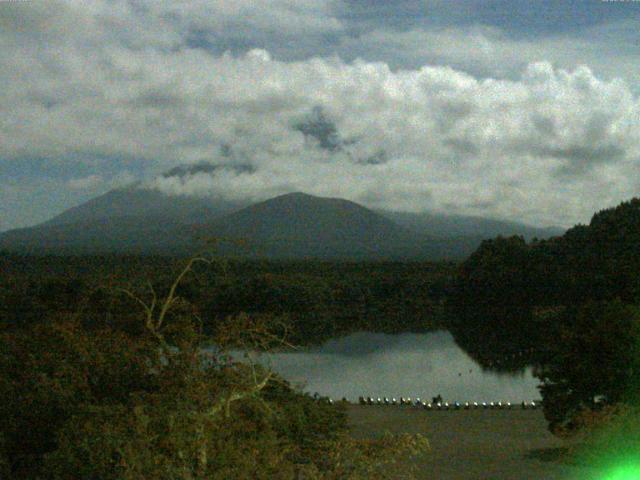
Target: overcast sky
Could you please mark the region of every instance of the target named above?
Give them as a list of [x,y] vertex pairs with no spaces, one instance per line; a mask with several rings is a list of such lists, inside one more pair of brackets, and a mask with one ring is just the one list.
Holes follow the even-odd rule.
[[[80,1],[25,1],[0,2],[0,230],[35,224],[113,188],[140,181],[141,188],[157,188],[169,194],[259,199],[292,191],[347,198],[372,207],[479,215],[536,224],[565,226],[588,222],[593,212],[640,194],[640,1],[462,0],[336,0]],[[207,162],[220,167],[181,170],[182,175],[158,176],[179,165]]]

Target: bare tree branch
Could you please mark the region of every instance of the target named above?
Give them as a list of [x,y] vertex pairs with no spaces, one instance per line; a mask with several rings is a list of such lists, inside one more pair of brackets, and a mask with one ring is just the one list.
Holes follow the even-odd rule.
[[249,390],[232,392],[228,397],[223,397],[214,405],[208,410],[207,414],[212,417],[217,416],[223,409],[225,417],[230,417],[230,409],[233,402],[256,396],[261,391],[265,388],[274,375],[274,372],[268,371],[264,378],[259,382],[254,384]]
[[117,292],[118,291],[125,294],[132,299],[138,303],[142,306],[145,312],[147,320],[152,319],[152,311],[147,303],[146,303],[132,292],[129,290],[122,288],[117,288]]
[[[173,282],[171,286],[168,294],[161,302],[161,306],[160,311],[157,316],[154,316],[156,308],[158,304],[158,297],[154,288],[151,282],[147,282],[152,297],[150,303],[146,302],[129,290],[121,288],[116,289],[125,294],[142,306],[145,314],[145,326],[149,331],[160,343],[164,349],[166,354],[172,353],[169,346],[160,330],[164,322],[166,315],[178,299],[176,295],[176,290],[186,274],[192,271],[193,265],[197,262],[209,264],[213,261],[203,257],[195,257],[190,259],[187,264]],[[201,323],[203,322],[197,317]]]
[[[228,418],[231,414],[231,407],[233,403],[251,397],[256,397],[273,380],[277,378],[272,370],[267,369],[264,375],[260,374],[255,361],[248,352],[255,351],[266,351],[274,347],[287,346],[294,348],[286,339],[288,332],[288,326],[283,322],[279,322],[278,326],[284,331],[284,335],[278,336],[270,331],[272,320],[268,323],[263,319],[250,317],[244,313],[223,322],[217,336],[217,344],[221,346],[221,351],[230,346],[237,347],[246,352],[246,357],[250,374],[249,384],[240,383],[233,386],[232,391],[222,396],[206,411],[206,415],[214,417],[222,413]],[[175,355],[175,349],[171,349],[161,332],[167,314],[179,299],[176,293],[178,287],[186,275],[193,270],[193,266],[199,262],[210,264],[214,261],[201,256],[191,258],[172,283],[168,294],[160,301],[152,284],[148,283],[152,301],[148,303],[128,289],[117,289],[142,306],[145,314],[145,328],[158,340],[166,355]],[[201,332],[203,327],[202,319],[193,311],[192,316],[199,322]],[[226,263],[222,263],[223,270],[226,274]],[[156,308],[160,304],[159,312],[156,313]],[[195,354],[199,358],[201,352]]]
[[202,262],[208,264],[212,264],[212,261],[203,257],[195,257],[190,259],[186,266],[177,277],[171,286],[170,290],[162,305],[161,309],[155,324],[155,329],[160,329],[164,321],[165,316],[177,298],[175,295],[176,289],[186,274],[191,271],[191,270],[195,262]]

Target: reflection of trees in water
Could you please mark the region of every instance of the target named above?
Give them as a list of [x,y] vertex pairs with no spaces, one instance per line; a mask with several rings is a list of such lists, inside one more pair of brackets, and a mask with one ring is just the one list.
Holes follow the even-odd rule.
[[569,230],[561,237],[526,244],[521,237],[501,238],[485,241],[461,266],[448,304],[451,312],[449,325],[457,344],[487,369],[512,370],[534,364],[536,377],[540,379],[546,420],[554,433],[573,431],[579,427],[582,411],[597,412],[602,403],[637,403],[640,396],[637,377],[640,339],[638,306],[640,295],[640,199],[636,198],[617,207],[596,213],[588,226],[580,225]]
[[547,304],[550,300],[546,288],[537,288],[545,285],[544,280],[548,275],[539,260],[532,252],[532,248],[520,237],[498,238],[484,242],[460,267],[453,291],[448,301],[449,313],[449,327],[457,344],[484,368],[499,371],[518,371],[529,365],[535,364],[539,361],[540,345],[544,344],[544,318],[535,314],[535,308]]
[[540,357],[540,351],[533,347],[525,345],[514,345],[513,337],[509,336],[487,335],[486,336],[469,334],[468,332],[452,332],[455,343],[479,365],[482,369],[502,373],[520,373],[526,368],[537,364]]
[[[517,372],[505,372],[481,369],[455,342],[449,332],[442,331],[423,334],[381,335],[362,332],[330,343],[353,346],[357,343],[383,343],[383,347],[372,352],[352,355],[343,355],[340,348],[330,345],[328,350],[314,348],[309,352],[301,351],[273,355],[272,367],[286,378],[305,379],[307,391],[339,398],[345,395],[353,401],[361,395],[384,398],[407,396],[428,399],[440,393],[445,401],[510,401],[516,403],[537,398],[536,382],[529,369]],[[384,339],[389,341],[389,348],[384,348]]]

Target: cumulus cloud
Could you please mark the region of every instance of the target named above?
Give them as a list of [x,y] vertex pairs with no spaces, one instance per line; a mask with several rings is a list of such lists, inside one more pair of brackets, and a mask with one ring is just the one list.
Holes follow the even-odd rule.
[[[316,59],[305,62],[285,63],[259,59],[263,82],[255,85],[250,74],[243,83],[218,81],[218,93],[238,99],[226,121],[242,126],[226,139],[243,158],[251,159],[255,172],[224,175],[195,175],[189,178],[156,183],[162,191],[260,198],[292,190],[348,197],[374,206],[409,210],[433,209],[463,213],[488,214],[545,223],[579,221],[606,202],[635,194],[638,188],[628,177],[640,157],[638,132],[638,100],[622,81],[599,81],[586,66],[571,72],[555,69],[548,63],[530,64],[517,81],[481,79],[447,68],[426,67],[415,71],[392,72],[386,65],[357,62],[352,64]],[[219,73],[223,64],[235,79],[239,69],[257,68],[255,56],[216,58]],[[290,98],[286,100],[279,96],[285,81]],[[588,192],[601,191],[600,196],[585,198]],[[574,209],[559,208],[574,203]]]
[[[115,2],[112,10],[104,2],[66,3],[51,7],[33,1],[1,4],[3,28],[0,32],[0,82],[7,86],[0,95],[0,158],[5,162],[19,162],[26,158],[46,158],[53,162],[82,159],[91,164],[95,183],[114,159],[126,169],[146,172],[143,188],[155,188],[172,195],[192,195],[256,200],[291,191],[345,197],[375,207],[414,211],[429,210],[500,217],[540,224],[564,224],[587,220],[591,212],[639,193],[636,174],[640,161],[640,102],[626,80],[599,77],[587,65],[563,70],[546,61],[523,64],[517,73],[473,74],[450,67],[434,66],[394,70],[386,62],[346,61],[337,56],[285,61],[254,44],[243,53],[215,53],[194,42],[194,34],[209,42],[237,23],[264,33],[276,28],[293,37],[306,29],[313,35],[334,33],[343,27],[330,2],[317,0],[260,2],[245,2],[198,2],[186,5],[169,2]],[[488,62],[499,34],[479,29],[489,43],[456,44],[448,54],[462,56],[470,47],[478,59],[486,48]],[[69,184],[82,189],[90,179],[70,176]],[[275,13],[263,16],[257,14],[269,5]],[[244,21],[243,11],[255,13]]]

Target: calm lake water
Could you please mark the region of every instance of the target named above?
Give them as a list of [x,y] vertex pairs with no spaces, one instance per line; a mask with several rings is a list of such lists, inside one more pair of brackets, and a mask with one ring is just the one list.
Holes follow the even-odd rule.
[[537,389],[538,380],[533,377],[530,368],[519,374],[500,374],[484,371],[456,345],[450,333],[443,331],[420,334],[409,333],[392,335],[362,332],[329,341],[321,346],[297,351],[259,356],[259,361],[268,366],[305,391],[337,399],[344,397],[355,402],[359,396],[386,397],[419,397],[429,402],[434,395],[441,394],[444,400],[449,402],[498,401],[515,403],[540,399],[540,395]]

